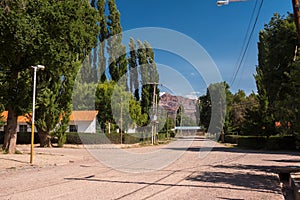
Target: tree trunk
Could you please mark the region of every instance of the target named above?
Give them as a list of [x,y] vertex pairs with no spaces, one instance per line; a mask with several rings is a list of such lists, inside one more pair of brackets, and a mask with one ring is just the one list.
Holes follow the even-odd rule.
[[17,133],[17,119],[18,117],[15,112],[13,108],[10,106],[8,109],[7,127],[7,129],[5,135],[4,143],[2,149],[10,154],[11,154],[15,153],[16,149]]
[[38,130],[38,134],[40,139],[40,147],[51,147],[51,137],[48,132],[45,132],[41,130]]

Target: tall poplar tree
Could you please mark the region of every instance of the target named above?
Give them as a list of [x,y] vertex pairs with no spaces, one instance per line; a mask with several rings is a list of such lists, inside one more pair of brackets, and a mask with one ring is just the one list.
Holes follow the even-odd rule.
[[116,0],[108,0],[109,13],[108,18],[108,22],[107,22],[109,29],[109,34],[110,38],[108,40],[108,53],[110,57],[109,58],[109,70],[111,78],[113,81],[118,82],[121,77],[127,73],[127,65],[128,63],[126,57],[126,48],[122,43],[122,28],[120,22],[120,13],[117,8],[115,1]]
[[130,52],[130,55],[128,59],[129,64],[130,80],[130,90],[133,94],[134,93],[135,100],[138,101],[140,100],[139,93],[138,67],[137,55],[136,46],[135,42],[133,38],[130,38],[129,48]]
[[138,58],[140,73],[142,87],[141,96],[141,100],[142,112],[148,114],[151,105],[151,101],[150,99],[152,95],[150,93],[150,87],[149,82],[150,84],[150,78],[148,73],[148,69],[147,54],[146,49],[143,43],[139,40],[137,40],[138,46],[138,51],[137,49],[138,54]]
[[[159,94],[160,92],[158,87],[159,81],[159,76],[156,65],[155,60],[154,52],[150,44],[146,41],[145,40],[144,45],[146,49],[146,53],[148,66],[148,75],[151,83],[150,87],[150,91],[149,91],[152,95],[154,92],[154,86],[155,88],[155,93],[157,97],[158,104],[159,100]],[[151,99],[150,100],[151,102]]]
[[140,40],[137,41],[138,45],[138,58],[140,67],[140,71],[142,86],[141,99],[141,103],[143,111],[143,113],[148,113],[153,103],[154,87],[156,87],[156,93],[158,100],[159,98],[159,92],[158,87],[159,77],[154,60],[154,53],[149,43],[147,42],[142,43]]
[[99,42],[100,42],[98,46],[99,46],[98,53],[98,77],[99,77],[101,82],[105,82],[107,78],[105,74],[106,68],[106,62],[105,51],[106,41],[108,37],[107,18],[105,15],[105,10],[106,0],[98,0],[97,5],[100,18],[100,23],[99,21],[100,28],[100,32],[98,38]]

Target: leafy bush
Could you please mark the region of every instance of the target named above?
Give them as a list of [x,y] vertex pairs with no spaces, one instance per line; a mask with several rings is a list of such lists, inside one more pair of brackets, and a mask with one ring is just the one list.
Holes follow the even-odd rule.
[[60,147],[64,147],[62,146],[66,143],[67,137],[66,133],[63,134],[62,133],[58,139],[58,146]]

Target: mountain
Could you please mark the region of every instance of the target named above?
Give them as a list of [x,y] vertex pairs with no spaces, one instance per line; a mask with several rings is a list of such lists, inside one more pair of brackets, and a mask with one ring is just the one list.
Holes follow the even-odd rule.
[[184,114],[189,117],[193,120],[196,120],[196,115],[195,117],[196,109],[196,105],[198,100],[194,99],[191,99],[179,96],[174,96],[168,93],[165,93],[160,96],[159,106],[164,108],[168,113],[169,117],[173,118],[174,120],[176,117],[176,113],[179,107],[179,105],[182,105],[184,108]]

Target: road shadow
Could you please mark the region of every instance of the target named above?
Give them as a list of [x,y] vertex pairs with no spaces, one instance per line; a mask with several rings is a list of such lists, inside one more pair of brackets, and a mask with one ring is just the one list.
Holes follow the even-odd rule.
[[265,191],[263,192],[276,193],[281,193],[281,191],[279,187],[278,188],[279,182],[278,178],[275,177],[277,176],[271,176],[267,175],[247,173],[237,172],[232,173],[222,172],[203,172],[195,176],[188,177],[186,180],[197,182],[201,183],[201,182],[217,184],[228,184],[230,188],[231,186],[246,188],[248,189],[246,190]]
[[280,159],[278,160],[263,160],[266,161],[276,162],[283,163],[300,163],[300,159]]
[[[142,187],[116,199],[121,199],[125,197],[133,194],[141,190],[151,186],[162,186],[165,188],[156,192],[159,193],[168,189],[172,187],[177,187],[200,188],[207,188],[222,189],[240,191],[252,191],[264,193],[280,193],[280,190],[276,187],[278,180],[274,179],[270,180],[270,177],[262,177],[259,175],[254,175],[256,176],[245,174],[233,175],[229,173],[209,172],[204,172],[207,174],[202,174],[198,176],[193,177],[189,176],[173,184],[171,183],[165,183],[159,182],[166,178],[165,177],[161,179],[154,182],[142,181],[135,181],[113,180],[101,179],[96,177],[93,175],[81,178],[79,177],[69,177],[63,179],[70,181],[78,181],[99,182],[109,184],[128,184],[141,185]],[[225,183],[230,184],[230,186],[218,185],[205,185],[200,183],[202,182],[221,183]],[[182,183],[183,180],[188,181],[198,182],[199,184],[192,183],[186,182]],[[246,180],[240,181],[240,180],[239,179],[243,178]],[[261,180],[269,180],[263,182]],[[268,184],[265,187],[264,184]],[[273,182],[275,180],[276,184]],[[257,181],[254,180],[257,179]]]
[[[300,152],[290,151],[276,151],[258,150],[254,150],[244,149],[229,147],[202,147],[198,146],[200,147],[179,148],[166,148],[172,150],[181,151],[202,152],[222,152],[235,153],[252,154],[250,153],[257,154],[267,154],[276,155],[274,154],[283,155],[289,155],[300,156]],[[300,160],[299,161],[300,163]]]
[[286,173],[295,171],[296,172],[300,171],[300,166],[286,165],[282,166],[282,165],[245,165],[215,165],[214,168],[230,169],[241,170],[259,171],[263,172],[272,173],[278,174],[283,172],[282,171],[286,172]]

